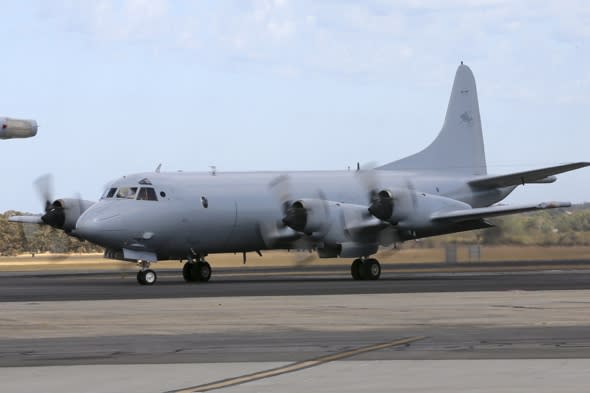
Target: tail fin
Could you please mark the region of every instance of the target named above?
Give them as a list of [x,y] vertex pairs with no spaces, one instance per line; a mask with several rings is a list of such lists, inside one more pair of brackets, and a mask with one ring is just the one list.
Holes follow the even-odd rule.
[[486,175],[487,171],[480,115],[474,76],[469,68],[461,63],[457,70],[443,126],[437,138],[426,148],[418,153],[394,162],[389,163],[378,168],[384,170],[399,170],[437,172],[442,172],[465,175]]

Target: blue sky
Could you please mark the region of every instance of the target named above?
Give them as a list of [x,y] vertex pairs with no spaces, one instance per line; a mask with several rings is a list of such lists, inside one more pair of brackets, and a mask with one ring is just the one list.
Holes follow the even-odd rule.
[[[579,160],[590,160],[590,40],[590,3],[583,1],[540,1],[466,0],[436,1],[236,0],[198,1],[137,0],[119,1],[2,1],[2,71],[0,115],[37,119],[41,127],[36,139],[0,141],[5,191],[0,199],[0,211],[11,209],[38,211],[42,208],[31,184],[42,173],[54,173],[56,198],[79,194],[88,199],[96,199],[107,181],[127,173],[152,170],[161,162],[164,170],[205,170],[215,164],[219,171],[341,169],[360,163],[384,163],[411,154],[426,146],[440,130],[456,66],[462,60],[471,67],[477,79],[489,173],[501,173]],[[590,168],[561,176],[557,184],[525,186],[508,198],[508,203],[554,200],[590,201]]]

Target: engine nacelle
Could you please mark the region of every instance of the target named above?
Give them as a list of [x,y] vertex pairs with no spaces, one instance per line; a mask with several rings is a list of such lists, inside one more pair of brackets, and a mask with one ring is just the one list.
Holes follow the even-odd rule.
[[375,254],[378,250],[379,244],[367,244],[361,243],[347,242],[339,245],[338,250],[338,256],[342,258],[352,258],[363,257]]
[[38,126],[36,120],[26,120],[16,119],[4,117],[0,117],[0,139],[27,138],[35,136],[37,134]]
[[426,228],[431,228],[433,224],[432,219],[432,215],[437,212],[471,209],[471,206],[466,203],[450,198],[441,196],[423,193],[416,193],[412,214],[405,214],[405,217],[399,220],[398,228],[402,230],[420,230]]
[[42,219],[46,224],[58,229],[63,229],[66,233],[70,233],[74,229],[79,218],[94,202],[79,199],[69,198],[65,198],[54,201],[46,212],[42,217]]
[[330,223],[328,219],[329,201],[326,201],[318,199],[301,199],[292,203],[287,208],[283,223],[297,232],[302,232],[307,234],[311,234],[317,232],[324,232],[329,224]]

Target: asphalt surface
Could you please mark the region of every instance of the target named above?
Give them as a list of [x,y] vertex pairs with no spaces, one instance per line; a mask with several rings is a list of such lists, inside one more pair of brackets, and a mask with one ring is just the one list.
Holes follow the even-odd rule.
[[453,292],[485,291],[590,289],[590,270],[496,271],[481,272],[466,268],[456,272],[437,272],[427,265],[415,268],[413,272],[399,272],[399,266],[384,265],[381,279],[377,281],[355,281],[351,279],[346,266],[311,266],[295,268],[258,268],[252,267],[215,269],[209,283],[184,283],[180,271],[158,271],[158,282],[152,286],[141,286],[136,282],[135,272],[118,272],[14,273],[0,273],[0,302],[20,302],[72,300],[139,299],[236,296],[274,296],[396,293]]
[[[393,346],[352,356],[338,361],[221,390],[226,391],[301,391],[305,380],[310,391],[357,391],[352,382],[340,383],[352,374],[359,387],[372,386],[371,391],[390,391],[393,381],[406,379],[407,390],[430,391],[434,388],[414,389],[424,380],[420,377],[442,367],[437,384],[451,391],[470,391],[476,375],[477,383],[495,392],[503,380],[508,387],[530,387],[537,391],[555,391],[556,386],[584,392],[589,380],[586,373],[590,350],[590,273],[586,263],[552,262],[535,271],[516,271],[539,266],[505,263],[487,265],[487,272],[478,267],[429,265],[412,266],[386,265],[379,281],[352,281],[346,266],[310,266],[291,268],[240,268],[216,269],[210,283],[184,283],[180,271],[160,270],[157,284],[147,287],[137,284],[134,272],[22,272],[0,273],[0,385],[8,391],[164,391],[226,380],[256,371],[262,371],[306,362],[410,337],[421,337],[410,345]],[[508,362],[512,365],[499,371],[493,368]],[[458,374],[451,381],[444,377],[450,373]],[[482,381],[489,369],[487,383]]]
[[313,331],[279,331],[234,333],[230,334],[200,333],[177,335],[144,335],[81,337],[41,339],[0,340],[0,367],[13,366],[43,366],[97,364],[156,364],[301,361],[350,349],[415,335],[426,337],[412,345],[392,348],[355,356],[353,360],[402,360],[495,359],[590,358],[590,334],[587,327],[509,327],[495,328],[455,326],[415,329],[389,329],[358,332]]

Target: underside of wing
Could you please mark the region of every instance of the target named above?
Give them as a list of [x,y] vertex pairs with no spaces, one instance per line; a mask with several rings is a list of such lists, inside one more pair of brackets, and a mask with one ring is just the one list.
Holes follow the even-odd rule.
[[497,176],[488,176],[470,181],[469,184],[474,187],[483,188],[497,188],[521,185],[528,183],[550,183],[555,181],[557,179],[553,176],[560,173],[566,172],[585,167],[590,165],[590,162],[576,162],[578,163],[573,163],[538,169]]
[[566,202],[544,202],[546,203],[524,205],[506,206],[495,206],[451,211],[435,213],[431,216],[431,219],[436,222],[443,222],[456,223],[460,222],[506,215],[521,213],[525,212],[543,210],[557,208],[570,207],[572,203]]

